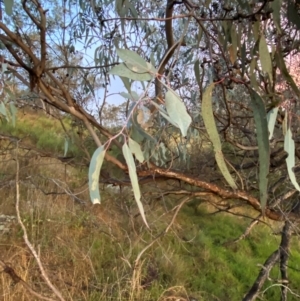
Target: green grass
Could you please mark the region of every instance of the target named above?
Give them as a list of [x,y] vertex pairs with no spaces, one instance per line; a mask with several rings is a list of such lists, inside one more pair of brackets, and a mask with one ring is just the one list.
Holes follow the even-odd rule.
[[15,128],[11,123],[5,122],[0,125],[1,133],[15,136],[43,151],[54,153],[60,156],[64,156],[65,144],[65,139],[68,138],[69,143],[67,156],[78,156],[82,155],[82,151],[75,145],[78,141],[75,131],[73,131],[68,118],[64,118],[62,121],[67,130],[66,134],[59,120],[49,117],[43,114],[28,114],[24,116],[19,112]]

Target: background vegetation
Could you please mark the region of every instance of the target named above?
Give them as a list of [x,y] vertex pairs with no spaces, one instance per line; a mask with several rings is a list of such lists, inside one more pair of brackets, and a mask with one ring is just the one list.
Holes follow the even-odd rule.
[[[299,300],[298,231],[300,211],[298,176],[299,172],[299,100],[298,75],[300,38],[299,3],[293,0],[255,1],[138,1],[121,0],[73,1],[4,0],[0,5],[0,127],[1,159],[0,178],[1,282],[1,295],[7,300],[161,300]],[[117,94],[125,100],[119,106],[113,100]],[[120,81],[123,91],[116,91]]]

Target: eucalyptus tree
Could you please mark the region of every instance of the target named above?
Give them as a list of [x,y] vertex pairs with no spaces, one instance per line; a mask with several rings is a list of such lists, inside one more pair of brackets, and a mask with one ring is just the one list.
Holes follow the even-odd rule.
[[[297,196],[300,189],[297,180],[298,141],[292,137],[298,131],[299,93],[296,75],[290,72],[290,67],[298,59],[300,21],[298,13],[299,5],[297,1],[266,0],[196,1],[158,1],[101,0],[87,1],[65,0],[61,2],[28,0],[14,2],[6,0],[1,8],[0,34],[2,75],[3,93],[11,94],[9,83],[13,79],[40,96],[45,102],[63,112],[71,115],[83,124],[95,143],[96,150],[90,162],[89,183],[92,203],[100,203],[100,196],[98,186],[100,170],[104,159],[127,173],[131,181],[135,198],[144,222],[148,226],[141,199],[139,180],[160,178],[165,180],[174,179],[193,186],[193,190],[183,189],[179,192],[191,198],[201,198],[205,192],[215,196],[222,201],[213,203],[217,210],[230,212],[234,206],[252,207],[262,217],[285,222],[281,247],[270,256],[251,290],[243,300],[253,300],[259,292],[271,267],[281,259],[283,281],[287,280],[287,260],[288,244],[284,244],[291,235],[299,218]],[[116,77],[120,77],[126,90],[121,93],[127,103],[122,126],[112,129],[111,125],[102,123],[102,114],[107,111],[107,100],[114,87]],[[78,73],[78,92],[73,94],[67,80],[59,78],[54,73],[64,74],[66,78]],[[124,160],[120,160],[109,151],[112,145],[123,153]],[[282,286],[282,301],[287,299],[287,285]],[[1,102],[1,114],[6,115],[6,103]],[[82,53],[82,59],[75,61],[73,55]],[[94,96],[83,101],[85,92]],[[205,158],[214,159],[209,167]]]

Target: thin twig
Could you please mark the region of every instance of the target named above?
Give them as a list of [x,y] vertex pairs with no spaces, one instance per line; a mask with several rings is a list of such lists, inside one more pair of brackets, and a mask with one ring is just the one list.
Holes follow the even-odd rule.
[[51,301],[55,301],[54,299],[43,296],[35,291],[19,276],[17,274],[14,269],[7,265],[4,261],[0,260],[0,265],[2,266],[3,270],[3,272],[7,273],[15,283],[19,283],[28,291],[33,295],[37,297],[42,300]]
[[232,242],[234,242],[235,243],[241,240],[246,238],[250,233],[253,227],[257,224],[258,224],[259,220],[262,215],[263,214],[259,214],[250,224],[246,229],[245,232]]
[[51,282],[44,268],[39,255],[29,240],[28,237],[26,228],[22,221],[20,213],[20,201],[19,180],[19,167],[18,150],[19,152],[18,145],[18,141],[16,144],[16,198],[16,211],[18,223],[19,223],[23,231],[23,236],[25,243],[31,252],[35,259],[37,263],[40,270],[41,274],[45,281],[48,286],[53,292],[61,301],[66,301],[58,290]]

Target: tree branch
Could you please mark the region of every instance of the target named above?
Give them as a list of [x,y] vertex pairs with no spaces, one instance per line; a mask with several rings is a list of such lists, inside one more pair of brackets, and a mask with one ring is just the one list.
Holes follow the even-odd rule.
[[257,296],[259,293],[265,281],[268,277],[270,272],[274,265],[278,262],[280,255],[280,251],[276,249],[269,257],[265,262],[255,282],[250,290],[242,300],[243,301],[252,301],[256,300]]
[[35,291],[19,276],[17,274],[14,269],[9,266],[2,260],[0,260],[0,266],[2,266],[4,272],[10,276],[11,278],[15,283],[15,284],[20,283],[29,293],[38,298],[42,300],[51,301],[55,301],[54,299],[43,296]]

